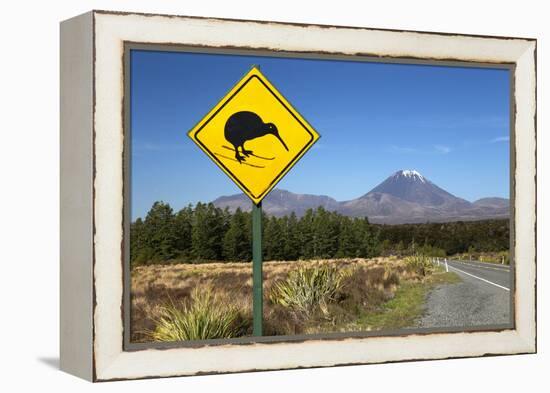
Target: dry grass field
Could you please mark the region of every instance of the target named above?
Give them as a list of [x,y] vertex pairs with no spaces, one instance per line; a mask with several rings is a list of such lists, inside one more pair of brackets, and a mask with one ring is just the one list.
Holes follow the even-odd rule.
[[[422,312],[422,305],[429,283],[435,275],[418,268],[413,262],[393,257],[385,258],[263,262],[264,286],[264,335],[286,335],[397,328],[408,326]],[[149,265],[134,268],[131,277],[131,336],[133,342],[142,342],[164,340],[237,337],[252,335],[252,263],[209,263],[204,264]]]

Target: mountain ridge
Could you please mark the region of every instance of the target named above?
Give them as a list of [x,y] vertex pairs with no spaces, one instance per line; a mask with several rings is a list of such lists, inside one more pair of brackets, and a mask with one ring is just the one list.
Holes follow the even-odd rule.
[[[482,198],[471,202],[453,195],[435,184],[415,170],[400,170],[391,175],[368,192],[357,198],[346,201],[338,201],[328,195],[298,194],[282,189],[275,189],[264,199],[263,207],[266,214],[276,216],[283,216],[294,212],[297,216],[301,216],[310,208],[314,209],[321,206],[327,210],[334,211],[344,215],[355,217],[367,216],[371,222],[389,224],[475,220],[494,218],[509,218],[509,200],[505,198],[493,197]],[[250,211],[251,201],[242,193],[217,198],[213,202],[215,206],[228,209],[232,212],[238,208],[245,211]]]

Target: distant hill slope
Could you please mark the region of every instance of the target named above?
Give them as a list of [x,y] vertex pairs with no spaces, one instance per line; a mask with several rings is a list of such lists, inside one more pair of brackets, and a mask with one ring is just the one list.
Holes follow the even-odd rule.
[[[484,198],[471,203],[444,190],[433,183],[416,171],[410,170],[402,170],[395,173],[364,195],[353,200],[339,202],[330,197],[322,195],[296,194],[285,190],[275,189],[266,198],[263,203],[264,212],[269,215],[280,216],[288,215],[292,212],[299,216],[303,215],[307,209],[321,206],[328,210],[335,211],[348,216],[358,217],[367,216],[372,222],[394,224],[407,223],[455,221],[460,220],[475,220],[493,218],[505,218],[509,216],[509,200],[504,198]],[[232,210],[239,208],[246,211],[250,210],[251,202],[243,193],[229,196],[220,197],[213,201],[214,205]]]
[[[263,209],[268,215],[280,216],[289,215],[292,211],[298,216],[302,216],[308,208],[314,209],[321,206],[327,210],[336,211],[339,209],[339,202],[330,197],[321,195],[297,194],[284,190],[274,188],[262,203]],[[251,208],[251,201],[245,194],[236,194],[229,196],[223,196],[213,201],[214,205],[223,208],[227,207],[232,211],[240,208],[244,211],[249,211]]]
[[478,200],[472,203],[476,206],[491,207],[498,208],[509,207],[510,202],[509,199],[496,197],[493,197],[489,198],[483,198]]

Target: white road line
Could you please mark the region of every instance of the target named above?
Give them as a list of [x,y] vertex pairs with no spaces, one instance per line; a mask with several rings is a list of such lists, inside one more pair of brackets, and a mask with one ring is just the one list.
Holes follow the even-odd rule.
[[464,271],[455,267],[451,266],[450,268],[465,274],[480,280],[495,286],[505,290],[508,291],[510,291],[510,289],[495,283],[480,277],[474,275]]
[[480,266],[497,268],[506,269],[510,268],[510,265],[506,265],[493,263],[487,262],[470,261],[458,260],[453,260],[451,261],[457,262],[474,265],[478,265]]
[[480,266],[489,268],[504,269],[510,269],[510,266],[508,265],[503,265],[491,263],[480,263],[460,261],[455,260],[455,262],[458,262],[466,264]]
[[448,263],[447,265],[447,260],[445,260],[446,273],[447,272],[449,272]]
[[486,266],[482,266],[477,264],[459,261],[452,261],[463,265],[472,267],[476,268],[485,269],[495,270],[509,272],[510,270],[510,268],[498,267]]
[[[511,271],[506,269],[501,269],[488,267],[484,267],[476,265],[472,265],[464,263],[460,264],[471,268],[483,270],[488,270],[499,271],[508,273]],[[455,263],[457,263],[456,261]]]

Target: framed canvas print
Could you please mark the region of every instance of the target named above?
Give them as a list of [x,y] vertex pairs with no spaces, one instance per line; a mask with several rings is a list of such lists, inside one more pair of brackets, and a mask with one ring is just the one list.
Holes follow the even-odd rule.
[[536,100],[536,39],[497,37],[159,15],[94,11],[61,22],[61,369],[89,380],[97,381],[496,355],[536,352]]

